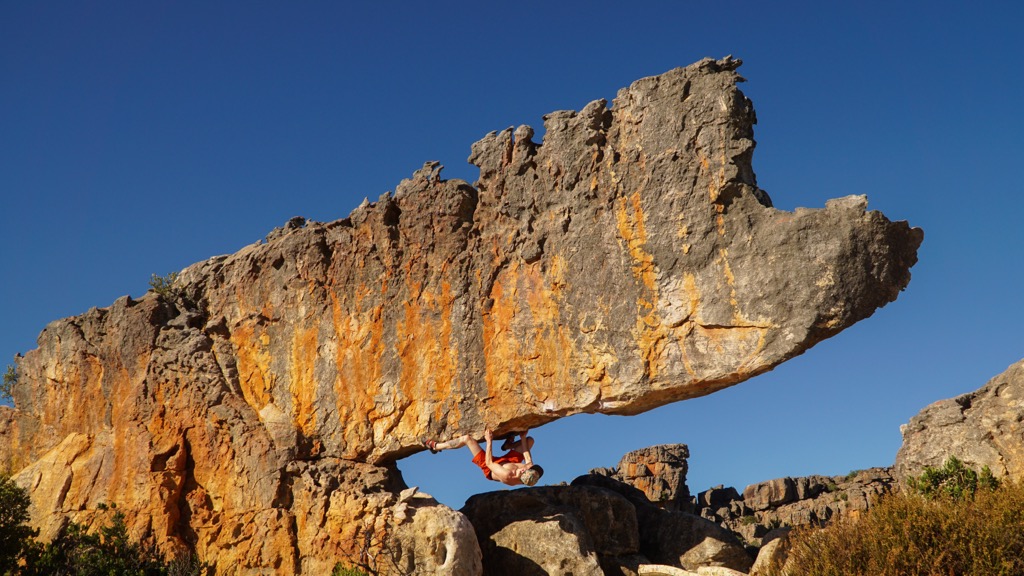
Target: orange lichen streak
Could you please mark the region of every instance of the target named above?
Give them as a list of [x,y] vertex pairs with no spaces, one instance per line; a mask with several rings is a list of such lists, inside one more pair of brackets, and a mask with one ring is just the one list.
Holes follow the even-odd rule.
[[646,250],[647,236],[641,191],[637,190],[631,196],[621,198],[618,203],[616,213],[617,229],[620,237],[632,261],[632,271],[634,277],[642,287],[637,303],[638,316],[634,333],[647,377],[654,379],[658,374],[658,359],[662,354],[667,334],[658,311],[659,290],[657,283],[657,270],[652,254]]
[[[331,291],[332,317],[337,343],[335,360],[339,374],[334,384],[338,419],[347,424],[344,433],[344,457],[353,457],[371,448],[363,444],[373,436],[369,424],[381,417],[374,402],[375,391],[373,384],[381,381],[382,365],[381,360],[384,350],[383,337],[382,298],[372,293],[370,287],[360,283],[351,294]],[[380,293],[386,289],[386,282],[381,282]]]
[[271,355],[269,351],[270,337],[265,327],[254,322],[245,322],[232,331],[230,339],[236,350],[239,382],[243,396],[248,404],[259,410],[271,400],[270,392],[274,384],[274,377],[270,370]]
[[[316,421],[315,405],[316,391],[316,383],[314,375],[314,370],[318,355],[318,325],[297,326],[293,334],[289,370],[290,389],[293,411],[292,418],[298,427],[307,437],[315,435]],[[310,323],[314,320],[307,318],[303,322]]]
[[572,405],[574,390],[568,383],[576,379],[576,354],[561,316],[563,293],[566,289],[564,261],[559,255],[549,261],[547,273],[543,271],[540,262],[526,264],[516,261],[509,263],[499,274],[490,293],[494,303],[483,318],[484,348],[489,413],[497,420],[517,416],[517,405],[526,402],[552,409]]
[[[772,324],[767,321],[752,321],[747,319],[740,308],[734,277],[726,248],[721,248],[715,266],[721,275],[720,287],[726,290],[732,311],[731,321],[706,323],[701,317],[701,293],[695,273],[685,272],[680,279],[659,279],[659,271],[652,255],[647,248],[647,234],[641,189],[620,199],[616,206],[617,232],[632,262],[632,272],[641,290],[637,302],[638,318],[633,332],[647,377],[655,381],[663,374],[674,381],[680,375],[674,370],[667,371],[669,364],[679,365],[695,386],[700,387],[703,382],[736,381],[745,376],[745,366],[757,361],[765,345],[765,337]],[[720,368],[708,373],[698,373],[694,366],[701,365],[694,359],[711,354],[736,360],[724,374]],[[715,215],[718,236],[726,235],[724,215],[719,209]],[[679,252],[684,255],[690,253],[690,245],[682,243]],[[682,231],[678,236],[681,242],[688,235]]]
[[[396,327],[396,346],[401,368],[399,382],[401,393],[396,399],[400,419],[395,423],[414,437],[418,431],[428,429],[430,420],[452,425],[458,422],[457,400],[453,386],[457,380],[458,370],[457,346],[452,341],[452,319],[454,301],[450,284],[442,280],[440,294],[424,289],[421,283],[406,279],[409,297],[403,303],[403,314]],[[415,404],[418,410],[407,410]]]

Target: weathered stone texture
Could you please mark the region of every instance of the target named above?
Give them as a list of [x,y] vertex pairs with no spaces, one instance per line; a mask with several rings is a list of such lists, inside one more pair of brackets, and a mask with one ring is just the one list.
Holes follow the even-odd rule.
[[611,477],[600,474],[589,474],[574,479],[571,487],[599,487],[618,494],[627,500],[635,509],[639,534],[639,553],[646,561],[689,569],[718,566],[744,571],[751,566],[753,560],[732,532],[706,519],[684,512],[666,510],[653,504],[641,490]]
[[692,504],[686,480],[689,452],[685,443],[653,446],[632,451],[622,457],[617,467],[610,469],[594,469],[591,473],[606,475],[641,490],[652,503],[664,509],[688,512],[692,511]]
[[484,574],[606,574],[631,574],[641,564],[653,562],[688,568],[719,566],[746,570],[753,562],[731,533],[708,521],[690,514],[661,509],[648,500],[639,490],[612,478],[597,475],[579,477],[569,486],[556,486],[479,494],[469,499],[462,511],[474,525],[483,553]]
[[749,572],[749,576],[769,576],[781,566],[783,575],[787,574],[785,567],[791,545],[789,538],[790,528],[784,527],[773,531],[765,536],[755,561]]
[[854,472],[846,476],[814,476],[794,478],[786,477],[760,482],[746,487],[741,496],[733,489],[716,488],[697,494],[697,512],[703,517],[721,525],[739,536],[750,545],[760,546],[774,527],[785,526],[823,525],[832,519],[844,515],[857,515],[869,509],[881,497],[898,489],[896,480],[887,468],[873,468]]
[[633,506],[624,498],[613,492],[595,487],[547,487],[487,493],[471,497],[461,511],[468,517],[475,528],[483,553],[485,574],[603,574],[600,567],[602,558],[636,554],[639,548],[637,517]]
[[1024,480],[1024,360],[1020,360],[974,392],[951,399],[941,400],[928,406],[901,428],[903,443],[896,456],[895,473],[900,479],[919,474],[927,467],[941,468],[950,456],[955,456],[971,469],[980,470],[986,465],[997,477],[1009,477],[1017,481]]
[[[738,60],[705,61],[636,82],[619,93],[612,107],[598,100],[577,111],[546,115],[544,144],[532,142],[529,126],[490,134],[472,146],[471,161],[481,169],[476,185],[439,178],[440,166],[430,162],[390,193],[331,224],[292,219],[262,242],[184,269],[171,295],[118,299],[112,306],[51,323],[19,364],[15,411],[0,408],[0,454],[32,491],[34,521],[51,535],[64,517],[88,522],[100,502],[118,503],[136,536],[151,538],[167,549],[190,547],[230,572],[319,570],[339,556],[364,548],[357,526],[388,524],[389,496],[403,487],[393,461],[419,449],[422,436],[446,438],[491,427],[499,434],[581,412],[631,414],[717,390],[766,371],[874,312],[906,287],[922,233],[866,209],[863,197],[829,201],[822,210],[778,211],[757,187],[751,165],[754,116],[751,102],[736,88]],[[368,475],[381,477],[374,492],[327,478]],[[323,546],[321,531],[335,530]]]

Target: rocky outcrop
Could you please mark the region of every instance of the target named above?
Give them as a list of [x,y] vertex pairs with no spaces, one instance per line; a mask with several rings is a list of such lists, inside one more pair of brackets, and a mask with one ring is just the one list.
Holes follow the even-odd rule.
[[652,562],[681,568],[722,567],[746,570],[753,561],[732,534],[711,522],[687,513],[667,511],[650,502],[641,491],[607,476],[589,475],[578,478],[569,486],[556,486],[487,493],[471,497],[461,511],[472,521],[483,552],[484,574],[635,574],[638,566]]
[[573,487],[593,486],[603,488],[617,493],[626,499],[635,509],[639,534],[640,554],[647,563],[663,564],[688,569],[695,569],[699,567],[724,567],[745,572],[751,565],[753,558],[745,549],[733,533],[713,522],[689,513],[666,510],[649,501],[643,492],[636,488],[607,476],[599,474],[589,474],[576,478],[572,483]]
[[834,517],[859,514],[874,505],[878,498],[897,490],[897,483],[889,469],[873,468],[852,472],[845,476],[814,476],[794,478],[779,478],[747,486],[741,496],[735,489],[718,487],[699,493],[696,498],[697,513],[737,534],[748,544],[759,548],[764,542],[764,537],[776,528],[812,525],[822,526]]
[[693,507],[686,479],[688,468],[689,448],[684,444],[671,444],[648,447],[629,452],[623,456],[617,467],[593,469],[591,473],[608,476],[640,490],[651,503],[668,510],[692,512]]
[[[659,478],[673,478],[673,485],[688,493],[685,483],[687,448],[682,444],[656,446],[627,453],[618,468],[596,469],[568,485],[481,494],[470,498],[462,512],[470,518],[482,549],[485,574],[642,574],[656,571],[677,574],[767,574],[769,564],[783,562],[788,551],[788,531],[796,526],[823,526],[839,516],[855,517],[871,508],[881,497],[899,489],[890,469],[878,468],[856,471],[844,476],[787,477],[751,484],[740,494],[734,488],[717,487],[701,492],[687,504],[701,516],[666,508],[663,489],[643,490],[662,485]],[[638,472],[657,468],[658,474]]]
[[928,406],[901,428],[903,443],[897,454],[894,473],[901,479],[921,474],[926,467],[941,468],[950,456],[954,456],[975,471],[987,466],[996,477],[1008,477],[1018,481],[1024,479],[1024,360],[1021,360],[974,392],[951,399],[938,401]]
[[[535,143],[529,126],[490,134],[472,146],[470,161],[481,169],[476,185],[440,178],[440,166],[430,162],[390,193],[331,224],[292,219],[261,242],[186,268],[171,288],[49,324],[19,364],[14,411],[0,407],[0,455],[31,491],[34,522],[51,535],[66,517],[89,523],[99,503],[118,503],[134,536],[156,541],[163,549],[193,548],[226,573],[317,572],[337,560],[360,558],[398,533],[391,510],[403,486],[394,461],[419,449],[422,436],[442,438],[494,428],[498,434],[581,412],[632,414],[730,386],[768,370],[873,313],[907,285],[922,233],[867,210],[863,196],[830,201],[821,210],[778,211],[756,184],[751,166],[754,114],[750,101],[736,88],[738,60],[709,60],[638,81],[620,92],[611,108],[603,101],[546,116],[544,143]],[[471,558],[477,544],[456,518],[447,524],[454,558]]]
[[620,556],[629,557],[639,553],[639,537],[636,511],[629,501],[612,491],[592,486],[557,486],[486,493],[471,497],[462,510],[474,527],[483,552],[485,574],[498,576],[503,575],[558,574],[603,575],[602,564],[615,564]]
[[778,567],[782,567],[782,573],[786,574],[786,564],[791,546],[788,536],[791,528],[783,527],[772,531],[764,537],[755,561],[749,572],[749,576],[769,576],[778,571]]
[[820,476],[775,479],[750,485],[741,494],[733,487],[716,486],[691,497],[686,482],[688,447],[684,444],[657,445],[625,454],[617,467],[593,469],[591,474],[607,477],[639,490],[650,503],[667,510],[692,512],[731,531],[753,548],[761,546],[763,537],[779,526],[823,525],[840,514],[857,514],[868,509],[879,497],[898,489],[889,469],[877,468],[852,472],[845,476],[828,477]]

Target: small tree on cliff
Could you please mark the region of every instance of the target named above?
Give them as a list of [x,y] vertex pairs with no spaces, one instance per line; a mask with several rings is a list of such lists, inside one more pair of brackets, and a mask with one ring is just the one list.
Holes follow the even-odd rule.
[[13,388],[18,379],[17,370],[14,365],[8,365],[6,371],[3,376],[2,383],[0,383],[0,402],[8,402],[13,400],[12,394],[13,392]]
[[5,474],[0,474],[0,575],[14,573],[18,566],[19,561],[32,544],[37,532],[28,526],[30,500],[27,491],[16,484]]
[[177,286],[178,272],[172,272],[165,276],[158,276],[156,273],[152,274],[149,283],[151,290],[168,301],[173,301],[177,299],[181,296],[181,289]]

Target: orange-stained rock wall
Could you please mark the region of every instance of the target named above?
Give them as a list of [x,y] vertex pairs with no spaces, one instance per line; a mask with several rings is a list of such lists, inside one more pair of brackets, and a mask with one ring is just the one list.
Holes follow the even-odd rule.
[[[737,89],[737,60],[706,61],[641,80],[622,90],[611,107],[602,101],[545,116],[545,141],[535,144],[529,126],[489,134],[472,146],[470,161],[481,169],[478,183],[441,179],[438,163],[429,163],[390,193],[331,224],[293,219],[262,242],[191,266],[181,272],[172,294],[119,299],[113,306],[52,323],[20,364],[15,411],[0,409],[1,458],[19,468],[18,478],[33,494],[33,521],[52,536],[65,518],[95,522],[99,503],[115,503],[127,513],[135,536],[154,539],[167,550],[193,549],[228,573],[320,573],[336,558],[363,554],[372,546],[359,539],[417,538],[391,511],[402,485],[393,462],[420,449],[423,436],[444,439],[492,428],[499,434],[582,412],[630,414],[716,391],[766,371],[874,312],[908,284],[922,232],[868,210],[862,196],[831,201],[822,210],[777,211],[757,184],[751,167],[754,115],[750,101]],[[434,559],[445,573],[473,573],[475,542],[455,517],[421,505],[411,508],[410,520],[444,529],[461,553]]]

